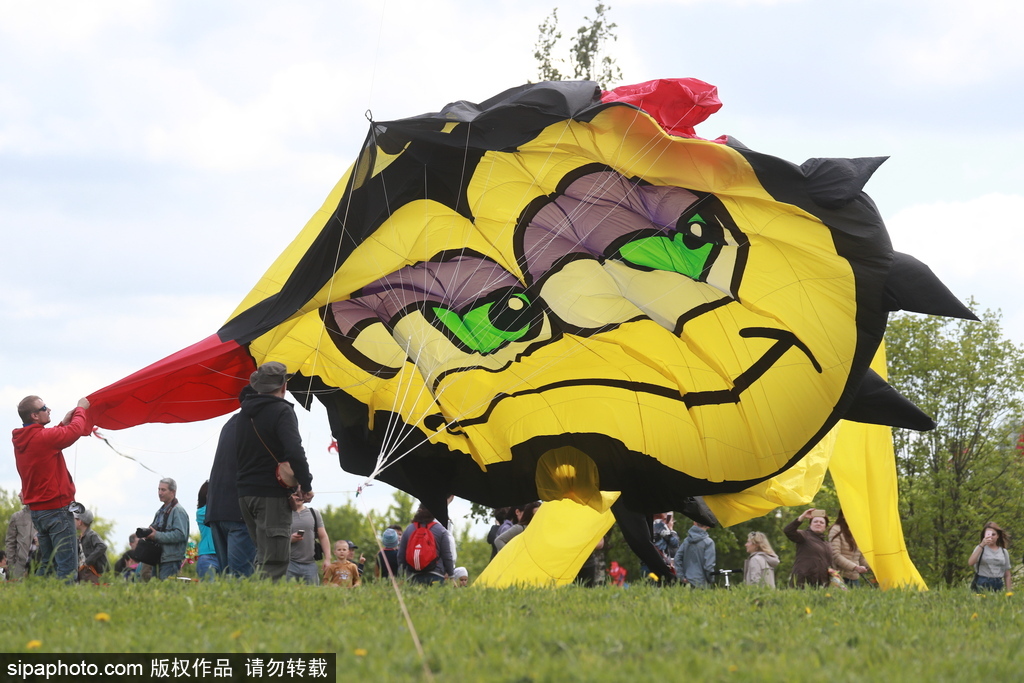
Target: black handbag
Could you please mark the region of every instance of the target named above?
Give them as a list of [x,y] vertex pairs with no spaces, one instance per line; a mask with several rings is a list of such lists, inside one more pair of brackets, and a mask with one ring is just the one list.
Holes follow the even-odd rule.
[[154,540],[147,538],[140,538],[137,542],[135,549],[130,552],[129,556],[138,562],[154,566],[159,565],[162,553],[162,546]]
[[980,546],[981,548],[981,552],[975,565],[974,566],[974,574],[970,586],[970,591],[977,594],[980,590],[978,583],[980,565],[981,561],[984,556],[984,548]]
[[318,562],[324,559],[324,556],[322,546],[318,537],[318,529],[321,527],[319,514],[315,509],[309,508],[314,519],[313,539],[314,541],[314,560]]
[[[138,562],[152,566],[156,566],[160,564],[162,553],[162,545],[155,540],[150,536],[144,537],[139,537],[135,549],[129,553],[130,557]],[[165,513],[163,525],[155,523],[161,518],[159,510],[154,520],[154,529],[158,531],[165,531],[166,524],[171,511],[177,504],[176,499],[171,508]],[[144,531],[140,526],[139,532]]]

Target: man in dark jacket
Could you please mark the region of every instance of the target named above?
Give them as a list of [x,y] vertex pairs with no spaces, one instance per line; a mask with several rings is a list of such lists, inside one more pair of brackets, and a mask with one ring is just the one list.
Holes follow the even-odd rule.
[[57,427],[45,428],[50,421],[50,410],[40,397],[31,395],[19,402],[18,411],[24,427],[13,430],[12,436],[17,470],[21,478],[23,503],[29,508],[33,525],[38,533],[41,564],[37,573],[42,575],[55,569],[58,577],[70,582],[75,581],[78,564],[78,548],[73,515],[70,506],[74,501],[76,489],[61,450],[70,446],[82,436],[89,433],[90,425],[86,412],[90,402],[84,397],[78,402],[78,406],[67,414]]
[[[237,474],[238,462],[236,442],[240,413],[236,413],[227,422],[221,431],[210,475],[205,519],[205,523],[210,529],[219,565],[224,573],[235,576],[251,576],[255,567],[256,548],[241,512],[237,484]],[[257,393],[250,386],[246,386],[238,397],[240,402]]]
[[80,582],[87,581],[93,583],[99,583],[102,575],[109,567],[109,562],[107,556],[107,545],[91,526],[94,520],[94,515],[89,510],[85,509],[75,515],[75,527],[80,536],[79,541],[82,555],[84,556],[84,564],[79,568],[78,577]]
[[293,405],[284,399],[289,374],[283,363],[269,362],[260,366],[250,377],[250,386],[258,393],[243,401],[237,423],[237,452],[238,458],[237,487],[241,512],[250,534],[256,545],[256,562],[262,576],[278,581],[285,575],[289,564],[292,511],[288,501],[292,490],[278,482],[277,465],[286,462],[290,464],[305,502],[312,500],[311,477],[302,445]]

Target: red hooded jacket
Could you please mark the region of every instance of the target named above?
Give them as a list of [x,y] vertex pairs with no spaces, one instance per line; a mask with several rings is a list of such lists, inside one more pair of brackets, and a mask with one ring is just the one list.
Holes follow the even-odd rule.
[[76,408],[69,424],[46,428],[42,425],[32,424],[13,430],[12,436],[17,469],[22,481],[22,494],[24,503],[32,510],[45,510],[61,508],[73,502],[76,490],[74,483],[67,468],[62,449],[71,445],[87,432],[89,427],[85,409]]

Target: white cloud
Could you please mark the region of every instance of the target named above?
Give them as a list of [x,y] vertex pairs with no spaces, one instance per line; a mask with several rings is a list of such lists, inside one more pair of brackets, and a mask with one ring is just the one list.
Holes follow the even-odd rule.
[[995,272],[1005,273],[1014,279],[1024,283],[1024,269],[1019,267],[1021,253],[1024,253],[1024,195],[990,194],[962,202],[944,202],[914,206],[900,211],[886,221],[896,249],[910,253],[932,266],[962,280],[989,276]]
[[1024,288],[1024,268],[1020,268],[1020,254],[1024,252],[1024,195],[990,194],[961,202],[944,202],[914,206],[900,211],[886,221],[896,250],[911,254],[928,265],[960,300],[975,299],[978,310],[1000,310],[1003,314],[1003,331],[1007,337],[1019,343],[1024,339],[1024,307],[1020,306],[1019,294]]
[[[976,83],[998,83],[1008,74],[1020,71],[1024,66],[1024,50],[1019,39],[1020,28],[1024,23],[1024,5],[1014,0],[978,0],[974,2],[961,2],[957,0],[915,0],[892,7],[901,14],[900,20],[886,24],[896,30],[887,30],[877,44],[875,53],[879,64],[885,63],[890,70],[890,77],[898,82],[908,78],[911,83],[943,84],[961,86]],[[984,106],[981,102],[950,103],[952,111],[961,106]]]
[[127,2],[116,0],[94,0],[86,4],[72,0],[54,0],[44,3],[26,3],[15,0],[4,0],[0,5],[3,20],[0,24],[0,34],[5,42],[14,43],[40,60],[57,51],[77,50],[95,45],[98,39],[116,30],[142,31],[155,25],[160,16],[159,4],[142,0]]

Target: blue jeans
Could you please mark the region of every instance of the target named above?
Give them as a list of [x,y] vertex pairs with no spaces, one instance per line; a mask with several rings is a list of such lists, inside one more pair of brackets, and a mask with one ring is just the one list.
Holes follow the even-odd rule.
[[176,561],[164,562],[160,562],[158,569],[159,573],[158,576],[160,580],[163,580],[177,576],[180,570],[182,563],[180,559]]
[[230,575],[244,577],[250,576],[254,571],[256,549],[245,522],[219,521],[209,522],[212,538],[217,555],[219,566],[222,572]]
[[977,587],[979,590],[1002,591],[1004,584],[1002,578],[984,577],[979,575],[977,578]]
[[76,579],[78,564],[78,544],[73,515],[66,506],[61,508],[49,510],[30,510],[31,519],[39,537],[40,566],[37,571],[37,575],[42,576],[52,572],[55,565],[57,577],[71,583]]
[[220,567],[217,555],[209,554],[199,555],[196,562],[196,567],[197,575],[200,580],[212,580],[216,578]]

